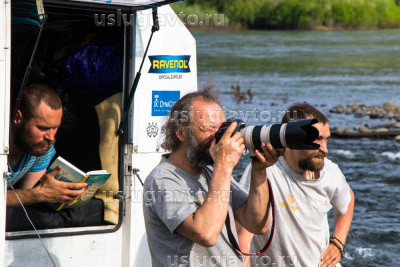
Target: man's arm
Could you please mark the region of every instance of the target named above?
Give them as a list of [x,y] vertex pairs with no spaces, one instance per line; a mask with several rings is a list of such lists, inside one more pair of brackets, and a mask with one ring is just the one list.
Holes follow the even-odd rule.
[[[334,214],[334,218],[335,224],[334,231],[333,235],[340,240],[341,243],[345,244],[352,220],[354,211],[354,194],[351,188],[350,190],[351,199],[346,213],[341,215],[335,209]],[[323,254],[321,258],[321,266],[334,266],[341,261],[341,255],[339,250],[334,244],[330,244],[326,250]],[[340,247],[342,245],[338,242],[337,242]]]
[[38,172],[29,172],[25,174],[21,182],[21,184],[20,188],[23,189],[31,189],[40,179],[44,174],[45,176],[46,169],[43,170]]
[[183,223],[177,227],[176,232],[205,247],[210,247],[215,245],[225,222],[229,204],[229,196],[231,172],[229,169],[215,166],[213,175],[206,198],[206,199],[200,208],[198,208],[196,212],[185,219]]
[[[63,203],[70,203],[78,197],[83,193],[86,187],[86,183],[70,183],[58,181],[53,177],[59,172],[60,168],[55,168],[53,171],[43,176],[42,177],[42,181],[37,187],[33,188],[28,188],[16,189],[18,196],[23,204],[28,206],[40,202]],[[15,194],[12,190],[7,190],[7,206],[16,206],[20,205],[20,204]],[[33,183],[35,175],[33,177],[28,184]]]
[[223,227],[228,210],[230,195],[230,187],[232,170],[239,160],[245,148],[243,139],[239,131],[231,137],[237,123],[232,123],[218,143],[217,145],[214,139],[210,148],[210,153],[214,161],[214,169],[213,173],[205,200],[201,207],[198,208],[194,214],[192,214],[187,218],[176,228],[176,232],[201,245],[207,247],[214,246]]
[[269,220],[268,221],[269,209],[269,189],[267,181],[267,177],[266,168],[275,164],[281,154],[282,155],[283,151],[278,151],[273,148],[271,144],[262,144],[262,148],[264,152],[264,157],[258,150],[256,153],[257,160],[252,161],[251,177],[248,201],[235,211],[235,217],[238,222],[250,232],[256,234],[262,234],[267,232]]
[[[254,235],[248,231],[236,221],[235,224],[237,232],[239,245],[241,251],[244,252],[250,252],[250,246],[252,239]],[[250,256],[244,256],[243,254],[242,259],[243,257],[243,262],[245,267],[251,267]]]

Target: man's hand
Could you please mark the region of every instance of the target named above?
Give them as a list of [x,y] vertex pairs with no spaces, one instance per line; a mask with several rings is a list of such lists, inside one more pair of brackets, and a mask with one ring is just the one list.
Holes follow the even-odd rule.
[[280,156],[283,156],[284,152],[284,150],[275,150],[272,146],[272,145],[268,143],[269,144],[262,143],[261,146],[262,152],[263,150],[264,156],[259,150],[255,150],[255,155],[257,159],[252,161],[252,169],[257,172],[258,171],[262,171],[276,163]]
[[321,260],[321,266],[323,267],[327,266],[328,267],[332,267],[334,266],[341,261],[341,254],[339,250],[335,245],[331,244],[330,243],[328,247],[322,255]]
[[58,165],[54,170],[49,173],[44,175],[41,179],[41,183],[37,187],[33,188],[38,195],[40,202],[61,203],[71,203],[81,195],[84,191],[87,185],[86,183],[71,183],[59,181],[54,178],[62,168]]
[[244,140],[240,132],[236,132],[232,137],[232,134],[238,123],[233,122],[228,128],[217,144],[215,138],[212,142],[209,150],[212,158],[216,166],[219,165],[223,166],[229,170],[233,170],[233,169],[240,159],[245,148]]

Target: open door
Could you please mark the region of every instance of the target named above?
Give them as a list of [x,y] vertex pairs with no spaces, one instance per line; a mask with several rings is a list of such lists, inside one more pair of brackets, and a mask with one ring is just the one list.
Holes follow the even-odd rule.
[[[8,171],[7,166],[8,142],[9,130],[9,103],[10,81],[10,5],[10,1],[1,1],[0,4],[0,110],[0,168],[2,178],[7,171]],[[0,266],[4,266],[5,236],[5,217],[6,195],[6,188],[5,179],[2,179],[0,183],[0,258]]]

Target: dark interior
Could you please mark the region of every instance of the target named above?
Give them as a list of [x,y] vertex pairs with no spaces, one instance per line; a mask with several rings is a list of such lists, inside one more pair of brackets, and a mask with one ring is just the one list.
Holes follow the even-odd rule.
[[[122,82],[124,30],[122,26],[95,26],[94,19],[95,14],[107,14],[116,10],[95,10],[88,8],[72,6],[62,7],[50,4],[44,7],[48,18],[38,45],[27,84],[37,83],[46,84],[57,92],[61,98],[64,109],[62,122],[57,134],[57,141],[55,147],[58,154],[85,172],[92,170],[101,170],[99,151],[99,129],[96,111],[94,107],[105,99],[118,92],[122,91]],[[32,56],[33,49],[39,33],[40,26],[35,3],[28,1],[12,1],[12,41],[11,70],[12,74],[11,83],[11,106],[13,111],[21,86],[23,78]],[[91,213],[102,212],[103,206],[101,199],[88,205]],[[37,229],[52,228],[56,227],[37,224]],[[24,230],[22,226],[10,231],[32,230],[31,226]],[[100,222],[88,222],[92,225],[103,224]],[[81,217],[91,219],[86,215]],[[21,212],[20,216],[25,217]]]
[[[94,106],[115,93],[122,91],[122,75],[123,27],[103,27],[95,26],[94,19],[94,11],[90,12],[83,10],[79,12],[74,8],[69,9],[51,8],[46,7],[48,18],[35,55],[27,84],[38,83],[46,84],[57,92],[63,101],[64,111],[63,120],[57,136],[56,149],[57,153],[84,171],[97,170],[101,168],[98,150],[99,144],[99,130]],[[36,6],[13,0],[12,10],[13,14],[12,33],[12,74],[11,88],[12,108],[14,108],[15,102],[39,32],[39,26],[33,23],[39,19],[35,16]],[[84,63],[77,63],[79,60],[89,65],[86,69],[90,79],[80,80]],[[99,65],[91,68],[90,64],[106,65],[113,64],[113,66],[100,68],[96,73],[92,73]],[[101,52],[103,43],[106,46],[113,46],[112,51]],[[66,64],[78,66],[72,71],[67,69]],[[112,80],[105,77],[117,75],[121,76]],[[92,48],[84,49],[85,45],[89,45],[95,43]],[[109,86],[98,87],[108,81]],[[101,60],[106,61],[99,63],[94,60]],[[120,62],[115,61],[116,54]],[[24,18],[22,22],[16,17]],[[78,57],[82,59],[74,60]]]

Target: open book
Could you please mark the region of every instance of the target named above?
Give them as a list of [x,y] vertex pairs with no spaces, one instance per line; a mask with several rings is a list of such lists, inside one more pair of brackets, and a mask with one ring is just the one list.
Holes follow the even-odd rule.
[[76,167],[66,160],[59,156],[51,165],[48,169],[48,173],[59,165],[61,165],[61,169],[59,173],[55,176],[55,179],[66,182],[77,183],[87,183],[87,186],[83,194],[71,204],[57,204],[53,207],[58,211],[64,208],[70,208],[79,207],[85,205],[94,195],[98,189],[102,187],[107,180],[111,175],[111,174],[104,170],[96,171],[92,171],[85,173]]

